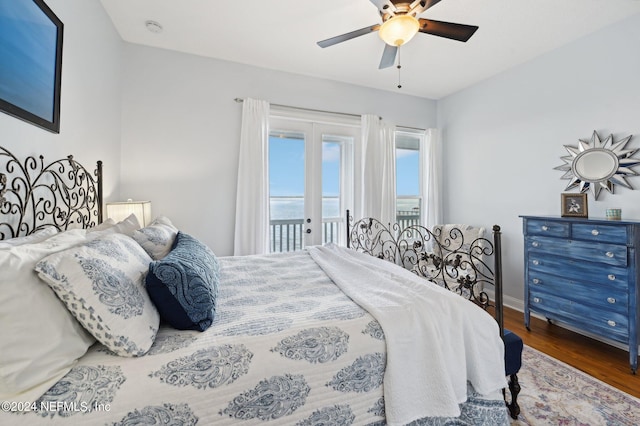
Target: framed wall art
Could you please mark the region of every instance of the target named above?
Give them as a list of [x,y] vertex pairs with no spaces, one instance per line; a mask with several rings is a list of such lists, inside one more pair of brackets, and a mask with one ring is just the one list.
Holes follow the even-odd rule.
[[588,212],[587,193],[562,193],[561,196],[561,217],[577,217],[588,218]]
[[60,132],[60,101],[63,31],[63,24],[43,0],[13,0],[0,2],[0,111],[55,133]]

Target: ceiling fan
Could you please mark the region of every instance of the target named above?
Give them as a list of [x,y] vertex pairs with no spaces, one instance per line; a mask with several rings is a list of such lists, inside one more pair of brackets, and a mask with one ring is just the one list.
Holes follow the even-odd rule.
[[424,19],[416,17],[420,14],[441,1],[442,0],[417,0],[413,1],[407,0],[370,0],[379,10],[383,23],[374,25],[317,42],[320,47],[325,48],[379,30],[379,35],[385,43],[385,47],[382,56],[379,69],[388,68],[395,63],[398,47],[408,42],[418,32],[434,35],[458,41],[465,42],[474,34],[479,27],[475,26]]

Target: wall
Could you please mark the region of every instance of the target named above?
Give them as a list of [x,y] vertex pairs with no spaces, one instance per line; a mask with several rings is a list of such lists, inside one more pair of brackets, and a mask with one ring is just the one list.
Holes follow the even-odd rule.
[[159,49],[125,43],[124,56],[121,198],[145,199],[152,200],[152,215],[167,215],[180,229],[201,239],[218,255],[231,255],[233,251],[237,171],[242,105],[233,101],[235,97],[263,99],[278,104],[356,114],[375,113],[396,124],[424,128],[434,126],[436,121],[436,102],[430,100],[307,77]]
[[104,188],[106,197],[116,192],[120,170],[120,123],[121,107],[120,90],[121,50],[122,42],[106,13],[99,2],[82,0],[48,0],[47,4],[64,24],[61,96],[61,128],[59,134],[54,134],[0,112],[0,144],[20,158],[43,154],[46,160],[53,161],[71,154],[80,162],[88,167],[98,160],[103,160],[107,169]]
[[[523,241],[520,215],[560,215],[560,197],[568,181],[560,179],[562,172],[552,169],[564,163],[559,158],[567,154],[562,145],[577,145],[578,138],[589,139],[595,129],[603,138],[611,134],[618,140],[631,134],[636,136],[627,144],[628,148],[640,149],[640,81],[637,76],[640,68],[640,15],[636,15],[600,31],[439,101],[438,106],[438,124],[443,130],[445,168],[444,189],[444,216],[451,223],[500,224],[503,231],[503,255],[506,303],[520,306],[523,298]],[[640,192],[616,186],[614,195],[603,190],[597,201],[588,195],[589,217],[603,217],[606,207],[622,207],[623,218],[640,220]],[[640,190],[640,177],[630,177],[629,183]]]

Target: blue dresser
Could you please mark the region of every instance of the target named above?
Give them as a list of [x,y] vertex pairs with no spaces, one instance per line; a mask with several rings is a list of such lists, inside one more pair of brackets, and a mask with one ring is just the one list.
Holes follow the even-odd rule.
[[521,216],[523,220],[525,267],[525,326],[529,329],[531,311],[538,313],[550,320],[556,320],[596,335],[628,345],[630,354],[630,364],[634,375],[637,370],[639,317],[638,313],[639,299],[638,282],[640,278],[640,221],[610,221],[606,220],[532,216]]

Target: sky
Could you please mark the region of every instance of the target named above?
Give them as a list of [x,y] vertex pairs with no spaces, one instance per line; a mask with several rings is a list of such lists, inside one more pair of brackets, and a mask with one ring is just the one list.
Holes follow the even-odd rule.
[[[270,196],[304,196],[304,142],[299,139],[289,139],[270,137],[269,155],[270,191]],[[418,173],[419,167],[418,150],[397,150],[396,172],[397,180],[397,196],[419,196],[419,186]],[[323,196],[334,196],[339,195],[339,182],[340,150],[337,143],[323,143],[322,177]]]

